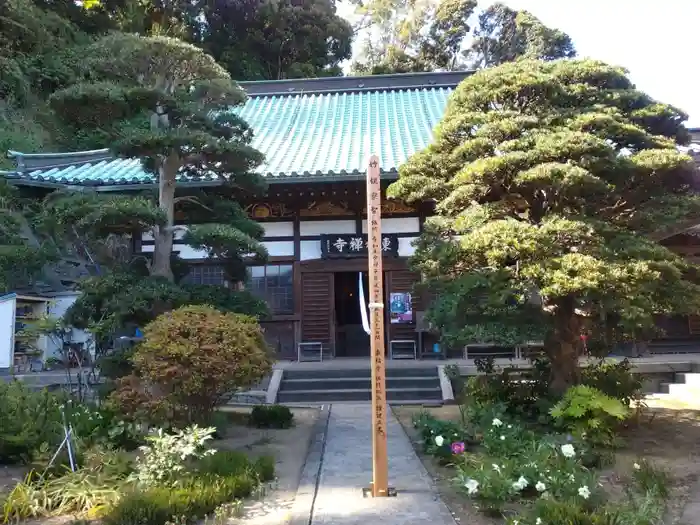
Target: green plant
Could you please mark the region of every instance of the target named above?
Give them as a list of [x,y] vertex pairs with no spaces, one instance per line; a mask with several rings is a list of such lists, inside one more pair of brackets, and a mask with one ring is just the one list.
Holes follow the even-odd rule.
[[201,428],[195,425],[172,434],[166,433],[163,429],[159,429],[152,435],[147,438],[148,445],[141,447],[141,455],[137,458],[134,471],[131,478],[139,484],[147,487],[157,485],[179,485],[182,481],[182,477],[186,469],[186,461],[195,459],[214,454],[216,450],[204,448],[205,443],[212,438],[215,428]]
[[240,388],[246,388],[262,379],[270,371],[271,359],[260,326],[255,318],[243,315],[220,312],[208,306],[187,306],[161,315],[145,327],[143,341],[136,348],[133,359],[136,374],[118,380],[118,388],[110,395],[111,405],[127,413],[136,414],[153,423],[167,423],[180,427],[196,422],[209,422],[216,408]]
[[554,403],[549,390],[550,364],[546,359],[534,359],[530,369],[496,368],[491,360],[484,359],[479,361],[478,368],[480,375],[471,378],[466,382],[465,391],[465,399],[471,403],[475,403],[487,406],[492,405],[501,405],[509,416],[520,418],[542,425],[546,425],[552,422],[548,412]]
[[23,482],[17,484],[6,498],[3,507],[4,523],[30,518],[72,513],[79,514],[92,513],[94,516],[118,501],[124,481],[105,472],[97,472],[87,469],[82,469],[76,472],[67,471],[62,476],[50,478],[38,476],[34,473],[30,473]]
[[288,407],[282,405],[274,404],[272,405],[257,405],[253,407],[249,419],[250,425],[259,428],[276,428],[283,429],[290,428],[293,424],[293,420],[294,416],[292,412]]
[[570,388],[563,397],[551,410],[551,414],[557,424],[581,438],[586,440],[594,445],[611,446],[615,444],[615,433],[616,425],[628,417],[630,413],[630,409],[617,399],[611,397],[594,388],[583,385],[578,385]]
[[254,464],[254,468],[261,482],[267,482],[271,481],[275,479],[275,471],[276,467],[274,458],[271,456],[262,456],[257,458]]
[[195,464],[195,468],[197,472],[203,475],[228,476],[233,476],[243,474],[249,474],[263,482],[274,480],[275,474],[275,462],[273,457],[269,456],[262,456],[253,461],[245,454],[239,451],[219,450],[213,454],[207,455],[197,460]]
[[221,477],[210,475],[184,478],[177,487],[158,486],[139,491],[132,491],[125,494],[104,519],[106,525],[160,525],[182,516],[189,523],[205,517],[221,505],[250,496],[257,485],[257,481],[247,473],[238,475]]
[[646,460],[643,459],[634,465],[633,478],[634,484],[638,491],[644,494],[652,495],[656,498],[664,501],[669,499],[670,494],[671,480],[667,471],[655,467]]
[[456,443],[464,444],[465,448],[473,442],[471,436],[457,423],[450,421],[445,421],[435,418],[426,412],[422,412],[413,418],[413,425],[420,433],[423,451],[425,453],[436,457],[441,464],[446,464],[452,462],[453,456],[452,445]]
[[633,366],[627,358],[619,362],[614,362],[602,360],[596,363],[583,368],[581,372],[581,383],[596,389],[613,398],[620,400],[625,406],[629,406],[634,402],[638,402],[642,400],[643,375],[632,372]]
[[55,357],[48,357],[44,362],[44,367],[47,369],[55,369],[60,368],[64,366],[64,362],[62,359]]
[[0,463],[8,464],[26,462],[31,461],[39,447],[44,443],[48,443],[52,446],[60,443],[61,429],[61,417],[58,397],[45,390],[38,392],[30,390],[25,384],[19,381],[4,382],[0,381],[0,447]]

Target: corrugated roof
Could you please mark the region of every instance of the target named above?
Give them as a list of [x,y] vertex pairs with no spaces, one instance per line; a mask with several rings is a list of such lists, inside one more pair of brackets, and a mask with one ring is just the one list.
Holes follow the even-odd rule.
[[[266,159],[259,172],[271,182],[351,179],[363,177],[366,159],[372,154],[380,156],[383,173],[394,173],[414,153],[424,148],[431,142],[433,129],[441,118],[449,96],[454,87],[420,78],[426,87],[389,88],[391,77],[385,77],[386,87],[339,86],[353,79],[341,79],[335,92],[314,90],[310,93],[304,92],[303,80],[294,88],[270,93],[271,82],[257,88],[237,113],[250,124],[254,132],[253,146],[264,154]],[[17,171],[3,173],[4,177],[19,178],[26,182],[87,186],[113,186],[136,185],[154,182],[154,177],[143,170],[140,160],[112,158],[107,150],[66,154],[27,154],[10,152],[17,162]],[[197,183],[216,182],[215,178],[195,179],[184,175],[178,180],[182,183]],[[464,77],[464,73],[449,79],[454,85]],[[268,91],[258,96],[255,91]]]

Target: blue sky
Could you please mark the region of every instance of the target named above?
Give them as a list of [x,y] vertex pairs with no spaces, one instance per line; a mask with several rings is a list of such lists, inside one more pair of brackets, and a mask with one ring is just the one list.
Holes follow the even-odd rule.
[[[688,126],[700,128],[700,65],[696,61],[695,46],[700,47],[700,0],[504,0],[505,4],[515,9],[527,9],[548,25],[560,29],[571,35],[580,56],[598,59],[628,68],[631,78],[637,86],[659,100],[679,107],[690,115]],[[341,6],[340,11],[344,16],[351,16],[352,7],[346,4]],[[480,7],[484,7],[494,2],[481,0]]]

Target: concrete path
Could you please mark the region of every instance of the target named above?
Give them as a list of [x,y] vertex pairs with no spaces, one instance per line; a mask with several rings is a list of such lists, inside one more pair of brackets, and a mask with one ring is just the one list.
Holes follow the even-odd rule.
[[390,485],[398,491],[398,497],[382,498],[362,498],[362,488],[367,486],[372,478],[371,443],[371,405],[367,404],[335,404],[331,407],[318,487],[313,508],[311,525],[425,525],[456,525],[453,517],[434,489],[432,482],[405,433],[391,411],[387,409],[387,419]]

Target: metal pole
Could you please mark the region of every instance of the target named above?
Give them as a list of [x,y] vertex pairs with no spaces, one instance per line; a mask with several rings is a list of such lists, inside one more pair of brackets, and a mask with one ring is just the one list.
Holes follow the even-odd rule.
[[367,172],[367,210],[370,302],[371,346],[372,366],[371,370],[372,388],[372,431],[373,477],[371,492],[374,497],[389,497],[386,422],[387,401],[386,396],[383,286],[382,258],[383,248],[381,232],[381,192],[379,162],[378,156],[370,156]]

